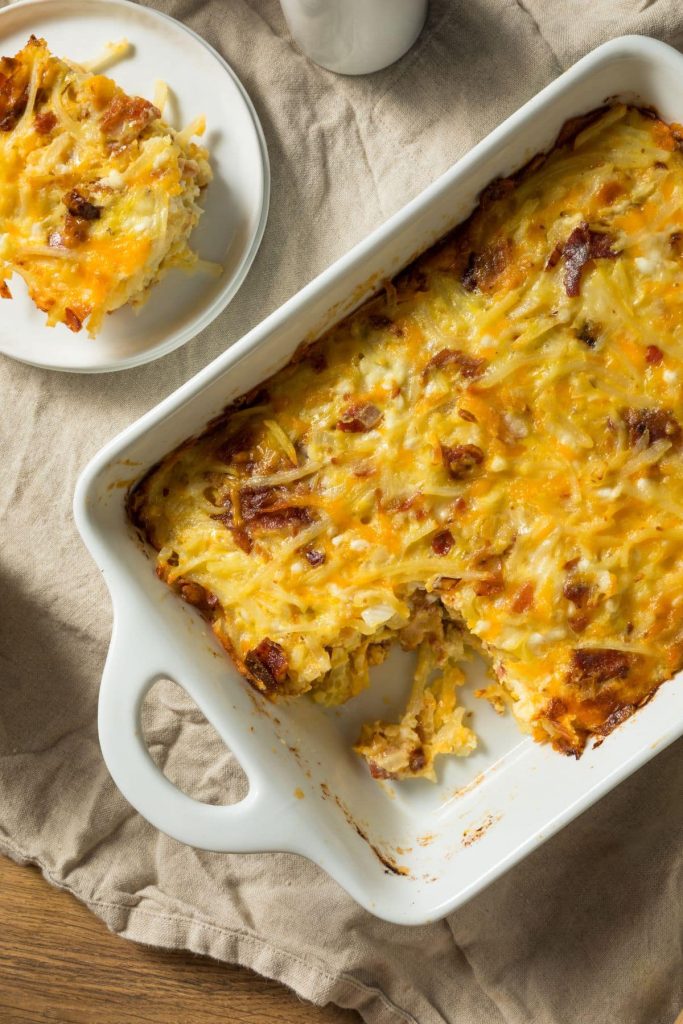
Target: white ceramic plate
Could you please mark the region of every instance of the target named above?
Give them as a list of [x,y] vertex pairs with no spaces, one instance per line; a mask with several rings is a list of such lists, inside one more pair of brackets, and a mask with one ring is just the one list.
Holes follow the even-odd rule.
[[266,226],[269,192],[269,168],[265,140],[256,113],[241,83],[220,55],[186,26],[156,11],[125,0],[27,0],[0,11],[0,53],[11,56],[25,44],[31,33],[44,37],[54,54],[85,62],[100,55],[107,43],[127,38],[133,47],[132,53],[105,72],[128,92],[151,98],[156,78],[166,81],[172,94],[164,114],[174,127],[181,128],[198,115],[205,114],[207,125],[204,140],[210,151],[214,179],[203,194],[202,205],[205,211],[190,241],[200,257],[224,264],[221,277],[173,270],[154,290],[138,314],[125,307],[108,316],[97,339],[89,338],[86,330],[74,335],[66,326],[46,327],[44,315],[34,307],[18,274],[11,278],[12,301],[2,301],[0,325],[0,353],[42,367],[75,372],[116,371],[145,363],[169,353],[195,336],[223,310],[241,285],[255,256]]
[[[481,189],[496,176],[510,173],[553,142],[565,119],[595,108],[614,95],[656,106],[667,120],[683,121],[683,55],[655,40],[628,36],[598,48],[536,96],[412,202],[207,367],[104,448],[81,474],[74,502],[75,520],[109,587],[114,607],[114,628],[100,693],[99,730],[104,759],[123,794],[150,822],[177,839],[201,848],[235,852],[286,850],[312,858],[375,915],[403,924],[421,924],[453,911],[683,733],[683,675],[661,687],[650,703],[577,761],[522,737],[510,715],[498,717],[485,702],[473,700],[470,693],[482,681],[481,664],[472,666],[462,697],[471,706],[480,744],[471,758],[443,758],[434,786],[418,780],[395,783],[374,781],[351,748],[361,721],[388,715],[404,705],[411,679],[410,657],[397,650],[374,674],[371,688],[341,707],[325,709],[307,700],[271,703],[257,695],[239,675],[196,612],[181,601],[155,575],[152,562],[124,515],[125,486],[236,398],[287,362],[303,338],[314,336],[357,304],[375,281],[386,279],[470,212]],[[238,758],[250,780],[248,797],[228,807],[201,804],[176,789],[154,764],[141,738],[140,709],[145,693],[159,677],[171,678],[184,687]]]

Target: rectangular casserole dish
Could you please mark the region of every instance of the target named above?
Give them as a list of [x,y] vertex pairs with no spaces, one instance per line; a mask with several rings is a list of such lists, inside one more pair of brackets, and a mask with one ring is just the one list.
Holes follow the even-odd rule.
[[[198,432],[224,406],[284,365],[302,341],[316,337],[470,212],[481,189],[497,176],[509,174],[552,144],[563,122],[614,97],[656,107],[666,120],[683,120],[683,105],[675,99],[683,68],[683,57],[666,45],[635,36],[601,46],[522,108],[431,187],[222,356],[107,446],[85,470],[76,489],[75,516],[83,537],[106,578],[114,604],[114,630],[101,688],[99,723],[103,754],[115,781],[132,804],[156,826],[179,840],[204,848],[227,851],[287,850],[310,857],[346,888],[359,903],[382,918],[404,924],[421,924],[450,912],[683,733],[683,689],[674,682],[664,685],[648,705],[577,762],[521,738],[513,722],[479,705],[476,720],[482,746],[469,760],[447,763],[438,784],[373,782],[350,750],[361,722],[402,704],[411,674],[398,651],[377,671],[371,689],[341,708],[324,709],[305,701],[272,705],[248,690],[193,610],[177,601],[152,572],[150,563],[125,516],[125,490],[113,485],[147,469],[188,435]],[[243,765],[251,784],[246,800],[223,808],[199,804],[176,790],[155,767],[142,741],[139,724],[140,704],[155,679],[170,677],[186,689]],[[470,674],[481,684],[484,666],[474,665]]]

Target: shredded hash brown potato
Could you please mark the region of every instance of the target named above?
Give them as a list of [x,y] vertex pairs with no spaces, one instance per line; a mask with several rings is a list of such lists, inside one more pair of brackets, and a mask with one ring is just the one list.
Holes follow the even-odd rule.
[[130,515],[157,551],[157,574],[204,615],[242,673],[262,692],[275,698],[307,694],[328,705],[346,701],[368,685],[370,669],[395,641],[417,653],[417,671],[408,706],[400,721],[367,723],[355,747],[379,778],[433,777],[438,754],[468,754],[477,742],[457,702],[464,643],[485,654],[493,680],[481,693],[499,712],[509,707],[523,731],[577,757],[591,737],[600,740],[683,666],[683,164],[681,127],[665,124],[652,112],[618,105],[568,123],[550,154],[538,156],[514,178],[493,182],[472,217],[400,275],[383,295],[372,300],[151,471],[130,495]]
[[[152,286],[173,266],[190,268],[198,261],[187,241],[202,212],[196,201],[211,177],[207,151],[164,122],[158,109],[145,99],[129,96],[110,79],[51,55],[44,40],[33,37],[15,57],[0,57],[0,296],[12,297],[6,279],[16,272],[25,280],[33,303],[46,314],[49,327],[62,322],[75,332],[85,324],[90,335],[95,337],[106,314],[128,303],[137,308],[145,301]],[[118,54],[124,44],[118,44],[107,57]]]

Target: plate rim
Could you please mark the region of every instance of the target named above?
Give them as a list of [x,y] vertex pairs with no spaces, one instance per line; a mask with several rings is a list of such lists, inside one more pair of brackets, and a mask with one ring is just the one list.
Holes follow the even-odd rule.
[[[170,354],[198,336],[226,309],[241,287],[249,272],[262,242],[269,214],[271,185],[270,160],[264,131],[252,100],[239,77],[222,55],[206,40],[186,24],[166,13],[131,0],[78,0],[79,7],[132,9],[173,25],[188,34],[206,50],[233,81],[247,110],[256,136],[261,165],[261,187],[260,208],[255,229],[234,273],[224,288],[204,310],[180,332],[146,352],[132,355],[114,363],[102,365],[63,366],[6,352],[0,348],[0,355],[29,366],[61,373],[86,374],[101,374],[124,371],[156,361]],[[16,0],[0,10],[0,37],[5,17],[20,8],[53,8],[57,0]],[[74,0],[58,0],[63,3],[72,3]]]

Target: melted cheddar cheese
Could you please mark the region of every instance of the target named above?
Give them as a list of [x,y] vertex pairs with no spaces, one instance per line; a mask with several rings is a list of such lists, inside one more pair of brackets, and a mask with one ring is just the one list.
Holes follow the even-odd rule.
[[207,151],[189,140],[189,132],[176,132],[163,121],[159,110],[146,100],[126,95],[112,80],[51,55],[44,40],[32,38],[15,57],[0,58],[0,296],[12,297],[6,279],[16,272],[25,280],[31,299],[46,314],[49,326],[62,322],[77,332],[85,322],[90,336],[97,334],[105,314],[127,303],[140,306],[152,285],[172,266],[191,267],[196,260],[187,240],[201,213],[196,197],[211,178]]
[[418,668],[408,708],[400,722],[368,722],[356,746],[376,776],[434,776],[434,757],[441,753],[467,754],[477,741],[456,701],[464,642],[488,657],[493,681],[480,695],[514,714],[522,729],[562,751],[579,754],[590,737],[602,737],[683,666],[683,160],[680,131],[647,112],[619,105],[568,124],[551,152],[536,158],[514,178],[492,183],[471,218],[399,276],[383,293],[338,325],[241,403],[162,461],[132,492],[129,512],[158,551],[157,573],[203,613],[239,668],[261,690],[275,697],[308,693],[325,703],[343,702],[368,684],[368,671],[394,640],[418,652]]

